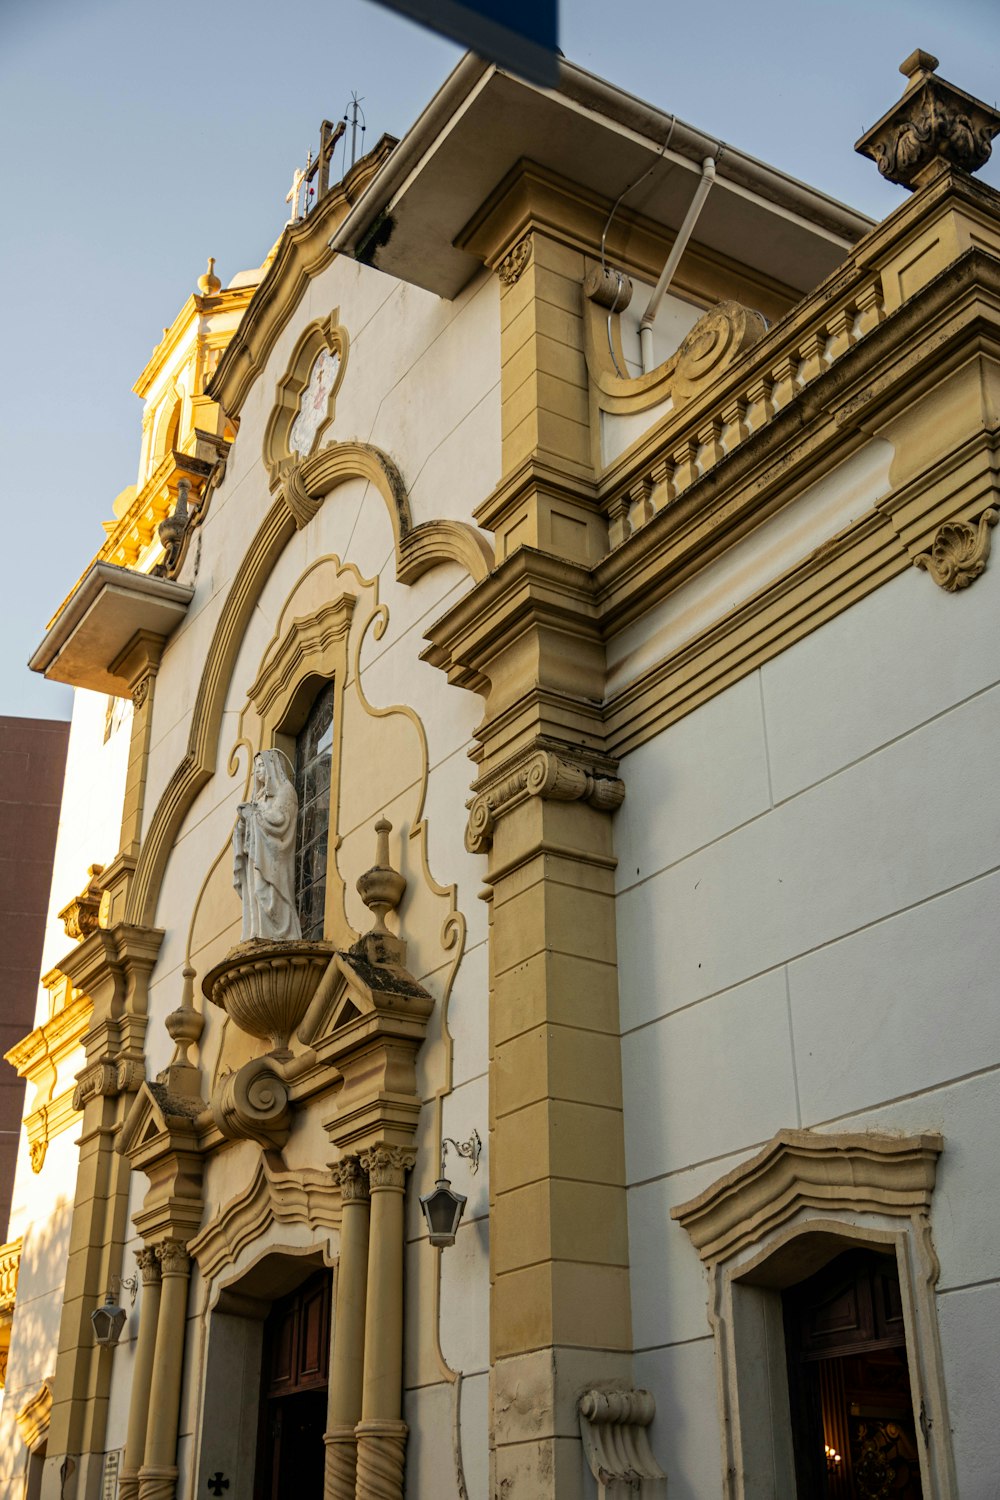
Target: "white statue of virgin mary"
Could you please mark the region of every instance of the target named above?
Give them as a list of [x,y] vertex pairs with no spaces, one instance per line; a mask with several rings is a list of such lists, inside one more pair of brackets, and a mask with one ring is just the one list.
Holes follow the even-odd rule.
[[252,801],[239,804],[232,838],[234,858],[234,886],[241,896],[243,915],[242,939],[299,940],[302,934],[295,902],[294,860],[296,837],[297,797],[282,760],[282,752],[269,748],[254,756]]

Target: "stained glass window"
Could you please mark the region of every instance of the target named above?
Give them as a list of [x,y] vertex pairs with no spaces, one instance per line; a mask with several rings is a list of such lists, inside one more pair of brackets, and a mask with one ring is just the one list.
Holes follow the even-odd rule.
[[296,850],[296,896],[303,938],[311,940],[323,939],[328,838],[330,815],[330,786],[333,734],[334,690],[331,682],[319,694],[296,741],[295,772],[295,787],[298,799],[298,820]]

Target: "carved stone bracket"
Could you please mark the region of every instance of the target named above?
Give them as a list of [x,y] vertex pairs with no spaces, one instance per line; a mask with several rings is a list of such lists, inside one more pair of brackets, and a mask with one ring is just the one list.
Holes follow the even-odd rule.
[[276,492],[289,511],[298,530],[303,529],[315,516],[322,502],[322,496],[314,496],[309,493],[303,477],[300,461],[295,457],[282,461],[278,466],[278,477]]
[[482,852],[490,845],[497,820],[530,795],[557,801],[584,801],[598,810],[612,812],[621,805],[625,794],[624,783],[613,774],[617,763],[600,758],[570,759],[565,752],[536,746],[501,767],[481,784],[477,795],[467,804],[470,812],[466,834],[466,846],[470,852]]
[[525,237],[501,260],[498,266],[498,272],[500,280],[505,287],[510,287],[516,283],[529,263],[531,256],[531,237]]
[[113,1056],[106,1054],[86,1067],[78,1074],[72,1102],[74,1110],[82,1110],[90,1099],[100,1096],[107,1097],[115,1097],[121,1090],[118,1083],[118,1062]]
[[650,1392],[638,1389],[615,1391],[588,1390],[580,1398],[578,1405],[582,1443],[588,1463],[597,1483],[599,1500],[621,1500],[638,1495],[647,1500],[666,1494],[666,1475],[656,1462],[649,1443],[648,1428],[655,1414],[655,1402]]
[[985,570],[991,551],[991,530],[1000,518],[1000,512],[991,508],[984,512],[977,525],[959,521],[946,523],[938,529],[929,552],[917,555],[913,560],[916,567],[928,572],[940,587],[950,592],[968,587]]
[[250,1139],[265,1147],[281,1148],[287,1141],[292,1122],[289,1085],[285,1079],[281,1062],[270,1055],[253,1059],[222,1079],[214,1091],[211,1100],[212,1115],[221,1133],[228,1139]]
[[103,871],[103,864],[92,864],[88,870],[88,885],[64,907],[58,914],[67,936],[74,941],[81,941],[98,928],[102,891],[99,878]]

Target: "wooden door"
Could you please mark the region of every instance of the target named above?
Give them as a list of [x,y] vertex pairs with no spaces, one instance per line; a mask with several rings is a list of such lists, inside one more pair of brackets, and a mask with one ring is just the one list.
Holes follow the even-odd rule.
[[901,1297],[894,1257],[864,1251],[844,1253],[811,1278],[784,1293],[785,1332],[798,1492],[801,1500],[921,1500],[918,1442],[909,1378]]
[[259,1439],[254,1500],[323,1500],[330,1321],[331,1275],[325,1270],[316,1273],[291,1295],[274,1303],[264,1327]]

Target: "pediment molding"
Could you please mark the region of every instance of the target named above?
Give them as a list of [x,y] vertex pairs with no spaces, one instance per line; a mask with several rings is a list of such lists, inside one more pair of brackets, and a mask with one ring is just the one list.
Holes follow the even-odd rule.
[[724,1261],[759,1242],[807,1208],[830,1216],[869,1213],[906,1219],[928,1214],[943,1137],[935,1133],[905,1136],[874,1133],[834,1134],[789,1129],[778,1133],[757,1155],[732,1170],[696,1197],[671,1209],[671,1216],[685,1228],[703,1261],[710,1264]]
[[252,1177],[243,1189],[227,1202],[189,1243],[188,1248],[205,1280],[210,1280],[235,1263],[246,1247],[266,1235],[273,1225],[303,1224],[315,1231],[339,1230],[341,1215],[341,1193],[332,1171],[307,1168],[285,1171],[279,1152],[263,1151]]

